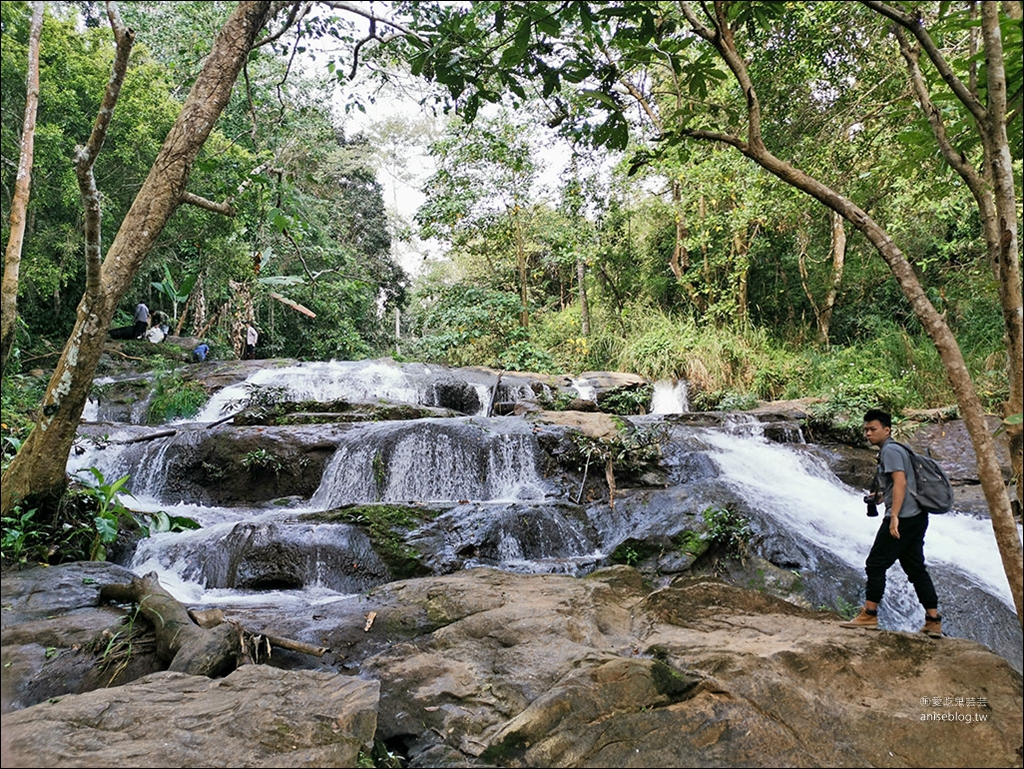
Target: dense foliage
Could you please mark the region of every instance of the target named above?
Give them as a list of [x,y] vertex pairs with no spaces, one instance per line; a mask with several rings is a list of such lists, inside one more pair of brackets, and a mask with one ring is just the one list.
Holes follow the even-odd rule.
[[[304,39],[258,48],[193,173],[189,189],[213,201],[230,200],[234,217],[184,205],[173,218],[124,301],[123,323],[139,298],[170,315],[173,330],[210,339],[216,357],[239,355],[244,321],[253,317],[261,331],[258,355],[318,359],[388,355],[537,371],[630,370],[651,378],[687,378],[696,403],[709,408],[767,398],[818,396],[840,403],[882,402],[894,408],[948,406],[953,400],[941,363],[883,262],[864,239],[847,229],[841,271],[835,262],[836,234],[829,213],[734,152],[681,141],[666,125],[735,128],[737,89],[689,44],[672,9],[655,4],[537,3],[396,4],[420,35],[406,51],[367,60],[372,71],[398,74],[403,60],[439,85],[456,107],[429,150],[434,165],[416,221],[422,236],[438,239],[444,253],[411,281],[396,261],[382,188],[373,170],[383,148],[345,132],[338,104],[373,108],[367,81],[346,80],[342,55],[314,53],[318,36],[353,42],[352,29],[326,15],[303,23]],[[911,256],[928,293],[961,341],[972,376],[990,407],[1007,398],[1002,320],[973,200],[928,147],[897,53],[857,3],[752,4],[748,30],[763,52],[750,61],[766,110],[766,139],[870,208]],[[80,201],[70,158],[89,131],[113,55],[110,32],[91,4],[48,4],[41,70],[42,95],[19,299],[20,335],[4,391],[5,436],[21,439],[28,424],[13,406],[31,368],[45,370],[65,340],[84,281]],[[104,241],[115,232],[231,3],[122,3],[123,14],[138,33],[130,73],[96,172],[104,200]],[[2,191],[4,240],[21,127],[28,14],[26,2],[2,3]],[[597,50],[586,36],[618,26],[611,48]],[[562,161],[562,177],[539,184],[552,157]],[[1020,137],[1013,145],[1020,193]],[[394,338],[394,311],[401,311],[401,339]],[[946,41],[958,53],[963,42],[951,31]],[[540,39],[563,40],[560,50],[538,44]],[[458,46],[462,59],[439,55]]]
[[[402,303],[407,278],[391,257],[389,228],[366,141],[345,136],[322,79],[287,77],[287,60],[270,50],[252,56],[247,89],[240,89],[193,170],[190,190],[212,201],[230,201],[237,215],[228,218],[197,207],[183,206],[169,224],[125,300],[121,321],[127,323],[137,300],[172,316],[173,330],[212,338],[215,354],[230,357],[240,351],[239,320],[251,315],[262,330],[261,354],[307,358],[358,357],[379,351],[382,342],[380,309]],[[45,21],[40,79],[42,83],[29,222],[21,272],[19,311],[23,322],[18,353],[24,360],[61,347],[69,329],[85,280],[81,207],[72,161],[74,147],[87,139],[109,71],[113,49],[110,32],[99,17],[77,23],[75,7],[56,5]],[[121,4],[126,21],[138,31],[128,76],[95,174],[104,199],[103,242],[109,244],[180,107],[200,60],[230,8],[223,3]],[[4,234],[19,149],[24,93],[26,3],[3,4],[3,148]],[[316,314],[315,323],[274,298],[273,293],[299,303]],[[178,300],[164,286],[195,286]]]

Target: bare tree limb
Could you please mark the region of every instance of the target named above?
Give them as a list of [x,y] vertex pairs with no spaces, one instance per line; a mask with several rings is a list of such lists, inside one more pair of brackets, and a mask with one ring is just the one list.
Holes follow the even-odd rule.
[[231,217],[235,217],[236,211],[229,201],[219,202],[212,201],[198,195],[186,191],[181,194],[180,203],[192,205],[215,213],[219,213]]
[[423,37],[413,30],[406,26],[392,19],[376,15],[376,14],[366,8],[347,2],[332,2],[323,2],[322,4],[333,9],[338,10],[345,11],[367,19],[371,21],[380,23],[392,27],[405,35],[416,39],[422,42],[427,42]]
[[269,35],[256,42],[253,47],[257,48],[275,41],[285,34],[293,25],[304,18],[310,12],[313,2],[289,3],[277,3],[272,13],[276,14],[281,8],[291,5],[291,10],[281,29],[271,35]]
[[109,79],[90,136],[85,145],[76,147],[74,162],[85,213],[86,267],[86,283],[85,296],[90,302],[97,301],[101,294],[101,196],[95,182],[93,167],[105,141],[126,73],[135,33],[123,24],[116,3],[111,0],[107,2],[107,12],[116,42],[115,57]]

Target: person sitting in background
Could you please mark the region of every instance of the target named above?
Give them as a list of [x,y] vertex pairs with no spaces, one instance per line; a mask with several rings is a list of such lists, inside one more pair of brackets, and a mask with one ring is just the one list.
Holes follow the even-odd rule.
[[194,361],[199,362],[205,361],[210,349],[206,342],[202,341],[193,351],[192,356]]
[[122,326],[110,329],[108,333],[111,338],[120,340],[137,339],[142,339],[147,331],[150,317],[148,307],[141,301],[136,307],[132,322],[132,325]]
[[246,326],[246,342],[243,355],[243,359],[250,360],[255,359],[255,347],[258,340],[258,333],[255,327],[251,323]]

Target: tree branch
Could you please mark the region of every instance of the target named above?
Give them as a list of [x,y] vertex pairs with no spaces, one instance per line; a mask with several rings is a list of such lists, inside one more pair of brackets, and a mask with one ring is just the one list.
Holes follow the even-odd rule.
[[379,16],[364,8],[349,2],[323,2],[322,4],[336,10],[345,11],[362,17],[374,22],[379,22],[400,31],[405,35],[425,43],[428,41],[413,30],[394,20]]
[[[745,96],[748,116],[748,124],[747,128],[749,149],[756,152],[766,151],[761,134],[761,107],[745,64],[736,47],[731,27],[729,27],[725,5],[721,0],[714,2],[714,29],[709,28],[698,20],[688,2],[680,2],[680,7],[694,31],[713,45],[734,75]],[[729,138],[738,141],[734,136]]]
[[189,204],[194,206],[230,217],[234,217],[236,213],[234,208],[229,201],[220,202],[216,202],[186,191],[181,194],[180,202],[184,204]]
[[270,17],[272,17],[284,7],[291,4],[291,10],[281,29],[274,33],[265,37],[254,44],[252,48],[257,48],[275,41],[285,34],[293,25],[304,18],[310,11],[312,7],[312,2],[304,2],[300,3],[276,3]]
[[956,96],[979,122],[988,121],[988,115],[983,105],[964,83],[957,77],[919,19],[885,3],[874,0],[861,0],[862,4],[893,21],[910,32],[919,42],[940,75]]
[[96,301],[101,295],[101,196],[97,187],[93,170],[95,162],[104,143],[126,74],[129,58],[134,41],[135,32],[124,25],[115,2],[107,2],[107,12],[116,42],[115,55],[110,76],[90,136],[85,145],[76,147],[74,159],[76,174],[85,211],[84,224],[86,247],[86,297]]
[[983,182],[975,170],[961,153],[952,145],[945,128],[940,112],[931,99],[921,71],[917,52],[913,50],[902,30],[897,28],[895,35],[900,45],[900,51],[907,64],[913,90],[928,120],[941,152],[947,161],[954,169],[969,185],[976,198],[980,198]]

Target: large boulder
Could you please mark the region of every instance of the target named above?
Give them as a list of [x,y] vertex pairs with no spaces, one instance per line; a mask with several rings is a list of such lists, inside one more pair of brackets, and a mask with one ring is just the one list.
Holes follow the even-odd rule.
[[381,608],[375,627],[386,633],[404,625],[435,628],[413,640],[393,644],[364,662],[362,671],[382,681],[379,737],[406,747],[413,766],[455,766],[474,755],[485,766],[782,766],[889,765],[926,766],[1020,765],[1022,681],[1006,662],[974,642],[902,633],[850,631],[837,627],[835,616],[801,609],[783,601],[712,581],[683,583],[647,594],[634,570],[619,566],[584,579],[469,571],[441,579],[394,583],[374,592],[400,601],[400,608]]

